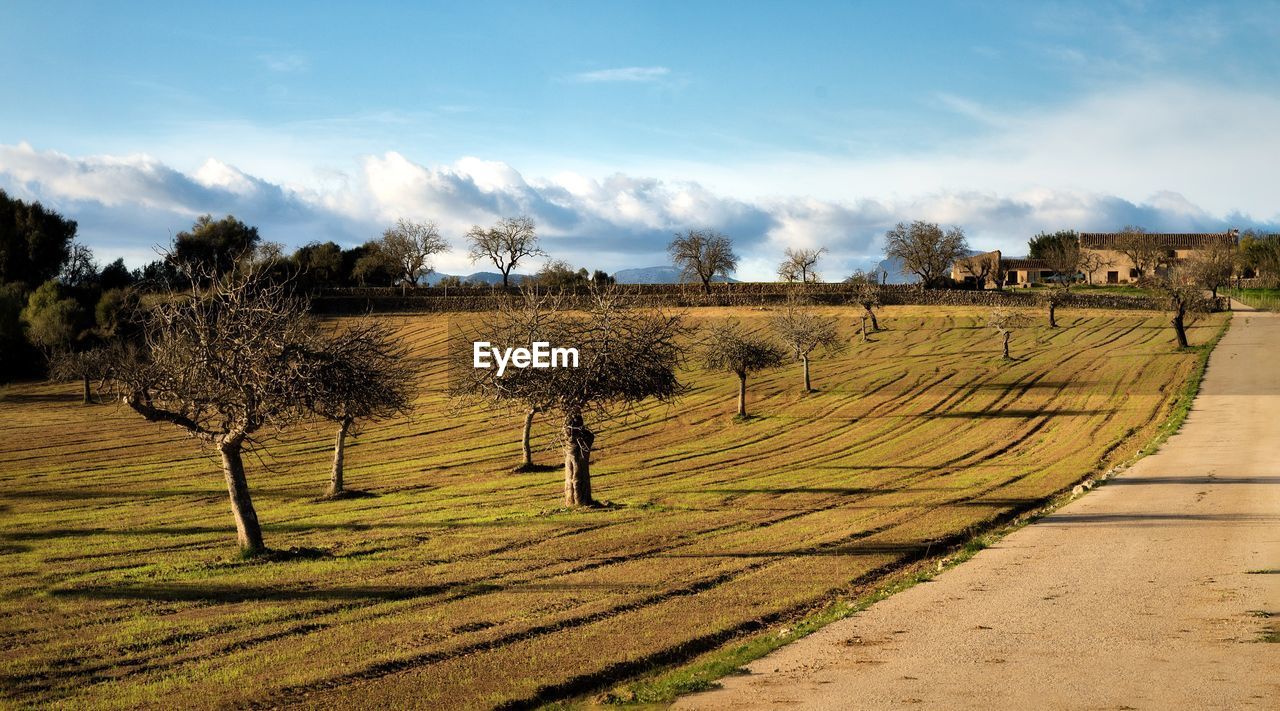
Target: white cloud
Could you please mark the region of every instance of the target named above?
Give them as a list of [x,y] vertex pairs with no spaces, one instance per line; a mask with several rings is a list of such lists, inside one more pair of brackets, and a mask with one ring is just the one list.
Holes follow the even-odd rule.
[[577,82],[588,83],[625,82],[636,83],[649,83],[663,80],[671,74],[671,69],[661,66],[649,66],[645,67],[625,67],[583,72],[572,75],[570,79]]
[[306,55],[296,52],[272,52],[262,54],[258,56],[259,61],[270,71],[280,73],[294,73],[306,70],[310,65],[310,61]]
[[435,219],[456,247],[437,267],[454,273],[470,271],[460,239],[467,227],[518,214],[533,216],[551,254],[583,267],[613,269],[666,263],[665,246],[674,231],[711,226],[732,236],[743,258],[742,278],[773,278],[772,264],[787,246],[828,246],[823,272],[832,277],[878,260],[883,232],[899,220],[922,219],[963,226],[974,246],[1020,253],[1035,232],[1054,229],[1105,230],[1136,223],[1154,230],[1219,230],[1230,226],[1275,228],[1280,219],[1274,199],[1274,167],[1280,160],[1280,138],[1271,125],[1280,105],[1275,97],[1220,89],[1163,84],[1103,92],[1075,104],[1015,113],[952,96],[938,97],[950,107],[1001,128],[937,152],[855,159],[824,155],[761,155],[717,165],[644,162],[626,169],[583,167],[525,172],[506,162],[473,156],[434,165],[392,150],[362,157],[356,166],[330,169],[311,179],[298,166],[283,175],[261,166],[250,172],[222,157],[197,160],[188,172],[146,155],[76,157],[23,144],[0,146],[0,186],[24,198],[43,200],[80,222],[82,235],[107,257],[145,254],[203,213],[230,213],[260,226],[265,237],[292,245],[328,238],[350,246],[374,237],[394,218]]

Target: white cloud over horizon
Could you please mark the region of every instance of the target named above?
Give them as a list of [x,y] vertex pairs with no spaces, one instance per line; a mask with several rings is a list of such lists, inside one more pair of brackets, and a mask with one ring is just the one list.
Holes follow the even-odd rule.
[[712,192],[696,182],[675,182],[618,173],[598,178],[572,173],[530,179],[505,163],[465,157],[447,165],[426,166],[395,152],[363,157],[361,171],[342,185],[313,189],[285,187],[212,159],[188,174],[146,156],[99,156],[79,158],[22,144],[0,147],[0,186],[21,198],[39,200],[78,221],[82,237],[104,260],[122,256],[134,266],[154,258],[153,245],[163,244],[202,213],[231,214],[259,226],[264,238],[295,247],[314,240],[333,240],[350,247],[371,238],[396,217],[436,220],[454,247],[437,261],[438,271],[464,274],[484,267],[467,262],[461,236],[471,224],[488,224],[502,216],[525,214],[535,217],[548,252],[575,265],[612,270],[666,263],[665,246],[675,231],[708,226],[731,235],[744,262],[739,278],[772,279],[772,266],[787,246],[828,247],[825,275],[834,278],[880,260],[882,233],[900,220],[923,219],[965,227],[972,247],[1019,253],[1034,232],[1055,229],[1105,230],[1138,223],[1155,230],[1219,230],[1231,226],[1269,225],[1235,214],[1213,214],[1174,192],[1158,192],[1139,202],[1105,194],[1042,188],[1003,194],[993,191],[936,191],[908,197],[869,198],[848,202],[793,196],[748,200]]
[[284,172],[242,170],[216,147],[186,170],[146,154],[77,156],[20,143],[0,146],[0,186],[19,197],[41,200],[77,220],[84,239],[104,257],[126,256],[133,264],[153,258],[151,247],[188,226],[199,213],[233,214],[260,227],[265,238],[296,246],[315,240],[332,240],[350,246],[374,237],[394,218],[435,219],[455,247],[436,264],[441,272],[466,273],[483,267],[467,263],[461,237],[468,226],[519,213],[534,216],[549,252],[578,266],[613,270],[666,263],[665,246],[676,230],[712,227],[733,236],[744,261],[739,278],[772,279],[772,267],[786,246],[826,246],[830,251],[822,270],[830,279],[879,260],[883,232],[899,220],[924,219],[966,228],[972,247],[1021,253],[1029,237],[1044,229],[1108,230],[1135,223],[1154,230],[1189,231],[1280,226],[1272,175],[1280,156],[1280,135],[1271,128],[1280,103],[1273,95],[1164,83],[1100,91],[1069,105],[1014,112],[987,106],[953,94],[935,94],[937,105],[988,129],[974,137],[912,154],[858,157],[836,154],[754,154],[719,165],[654,159],[633,164],[565,166],[535,159],[524,165],[466,155],[447,163],[430,163],[395,149],[331,159],[323,171],[302,164]]

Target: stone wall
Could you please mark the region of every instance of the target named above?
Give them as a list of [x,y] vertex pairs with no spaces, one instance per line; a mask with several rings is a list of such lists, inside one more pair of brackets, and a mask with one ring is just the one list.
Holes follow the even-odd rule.
[[[344,289],[324,290],[312,296],[312,309],[318,313],[339,314],[382,312],[482,311],[492,308],[493,298],[504,293],[501,288],[460,288],[422,287],[404,292],[396,288]],[[730,283],[712,285],[711,294],[704,293],[700,285],[621,285],[614,287],[630,301],[656,303],[674,307],[730,306],[753,307],[782,304],[798,285],[777,283]],[[880,294],[881,302],[888,305],[992,306],[1036,306],[1043,290],[925,290],[913,285],[883,285]],[[1144,296],[1069,292],[1061,304],[1063,308],[1087,308],[1137,310],[1160,310],[1159,300]],[[851,303],[853,287],[843,284],[810,284],[799,289],[806,299],[817,304],[842,305]],[[588,290],[560,292],[570,302],[587,297]],[[518,289],[507,289],[507,293],[518,294]]]

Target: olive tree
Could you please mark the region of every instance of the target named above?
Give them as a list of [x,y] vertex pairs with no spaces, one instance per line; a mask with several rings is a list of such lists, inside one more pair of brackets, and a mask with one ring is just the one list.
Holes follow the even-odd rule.
[[683,279],[687,281],[700,280],[705,294],[711,293],[710,284],[715,277],[726,279],[737,269],[738,257],[733,251],[730,237],[713,230],[689,230],[682,234],[677,234],[667,248],[674,264],[680,271]]
[[307,379],[312,385],[304,394],[306,406],[322,418],[337,425],[329,486],[326,495],[332,498],[342,497],[346,492],[344,482],[345,442],[348,435],[355,435],[358,424],[363,421],[385,419],[409,412],[412,405],[413,385],[416,375],[407,352],[389,328],[377,322],[363,321],[323,339],[314,353]]
[[[676,373],[684,353],[679,341],[687,331],[680,316],[652,308],[627,307],[617,292],[607,288],[590,294],[589,301],[576,312],[558,308],[498,309],[466,338],[457,339],[452,360],[452,391],[455,396],[482,401],[494,407],[526,407],[535,402],[561,421],[559,436],[564,454],[564,499],[567,506],[595,506],[590,477],[591,454],[595,443],[594,420],[622,415],[649,398],[669,402],[685,390]],[[552,348],[577,349],[572,363],[561,362],[560,368],[509,367],[500,375],[497,367],[474,367],[474,344],[484,341],[496,348],[534,348],[529,336],[534,333]],[[536,316],[538,323],[527,321]]]
[[785,257],[778,269],[778,275],[783,281],[806,283],[816,282],[820,281],[820,276],[814,269],[821,256],[826,253],[826,248],[810,249],[798,249],[786,248]]
[[523,259],[543,256],[547,254],[540,248],[534,222],[529,216],[503,218],[491,228],[486,229],[478,225],[473,226],[465,236],[470,244],[469,256],[472,263],[486,259],[493,263],[502,275],[502,285],[504,289],[509,288],[509,276],[512,271]]
[[1218,294],[1218,289],[1229,285],[1238,259],[1238,253],[1234,244],[1226,240],[1213,240],[1203,249],[1198,251],[1185,266],[1187,275],[1190,280],[1201,287],[1210,291],[1215,298]]
[[1191,275],[1175,270],[1163,276],[1145,279],[1140,283],[1159,294],[1165,310],[1170,316],[1170,325],[1174,329],[1176,341],[1180,349],[1189,347],[1186,328],[1194,323],[1203,315],[1212,311],[1213,306],[1204,294],[1204,290]]
[[748,331],[738,321],[732,320],[713,326],[705,336],[702,356],[703,364],[707,369],[734,373],[739,379],[737,417],[747,418],[746,401],[747,378],[750,373],[776,368],[782,365],[787,355],[785,350],[765,336]]
[[235,269],[216,275],[210,271],[190,275],[192,283],[209,285],[186,293],[168,293],[146,316],[141,347],[112,366],[111,387],[129,407],[149,421],[172,424],[219,453],[241,551],[248,556],[266,551],[250,492],[243,462],[244,451],[260,444],[264,436],[304,415],[303,396],[314,385],[307,376],[314,371],[317,331],[303,302],[289,296],[287,285],[267,278],[259,269]]
[[1030,320],[1024,313],[1003,308],[998,308],[991,311],[987,318],[987,326],[997,332],[1002,340],[1002,359],[1007,360],[1011,359],[1009,346],[1011,337],[1015,330],[1030,325]]
[[850,299],[863,308],[866,317],[870,319],[873,330],[877,331],[880,329],[875,311],[881,304],[880,291],[880,285],[874,274],[869,274],[860,270],[855,272],[845,280],[845,284],[850,284],[854,287]]
[[955,227],[945,230],[935,223],[916,220],[909,224],[901,222],[886,232],[886,255],[900,261],[905,271],[913,273],[919,277],[924,288],[933,288],[940,285],[949,272],[953,263],[967,254],[968,248],[963,229]]
[[431,273],[433,269],[429,261],[433,255],[447,251],[449,246],[441,236],[434,222],[417,222],[401,218],[392,227],[387,229],[378,243],[380,252],[401,281],[403,288],[417,284],[420,278]]
[[813,392],[810,375],[810,359],[813,353],[820,349],[829,354],[838,353],[845,349],[847,344],[839,338],[836,319],[820,316],[804,308],[795,300],[789,300],[782,313],[772,319],[771,324],[774,331],[790,351],[792,356],[802,363],[804,393]]

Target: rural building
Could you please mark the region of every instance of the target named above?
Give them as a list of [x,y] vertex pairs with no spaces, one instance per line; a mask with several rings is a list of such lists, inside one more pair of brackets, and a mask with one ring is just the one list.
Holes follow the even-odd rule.
[[[952,266],[952,280],[973,288],[995,288],[999,286],[1029,286],[1050,281],[1054,273],[1046,260],[1026,258],[1004,258],[999,249],[961,259]],[[1080,233],[1080,247],[1085,252],[1088,271],[1078,276],[1091,283],[1125,284],[1137,281],[1139,270],[1124,243],[1128,236],[1124,233]],[[1171,266],[1192,258],[1199,252],[1216,244],[1227,244],[1234,248],[1238,240],[1238,229],[1222,233],[1140,233],[1133,238],[1149,259],[1157,263],[1156,274],[1163,273]]]
[[[1124,237],[1124,233],[1081,233],[1080,238],[1081,248],[1097,255],[1099,267],[1094,271],[1095,280],[1108,284],[1131,283],[1139,277],[1137,266],[1132,258],[1119,249]],[[1165,271],[1170,266],[1194,257],[1199,252],[1216,243],[1225,243],[1234,248],[1237,244],[1239,231],[1234,229],[1224,233],[1142,233],[1139,238],[1160,251],[1161,263],[1157,268],[1157,274]]]
[[998,249],[959,260],[952,267],[952,279],[970,288],[995,288],[999,286],[1027,286],[1047,281],[1053,274],[1046,260],[1026,258],[1004,258]]

